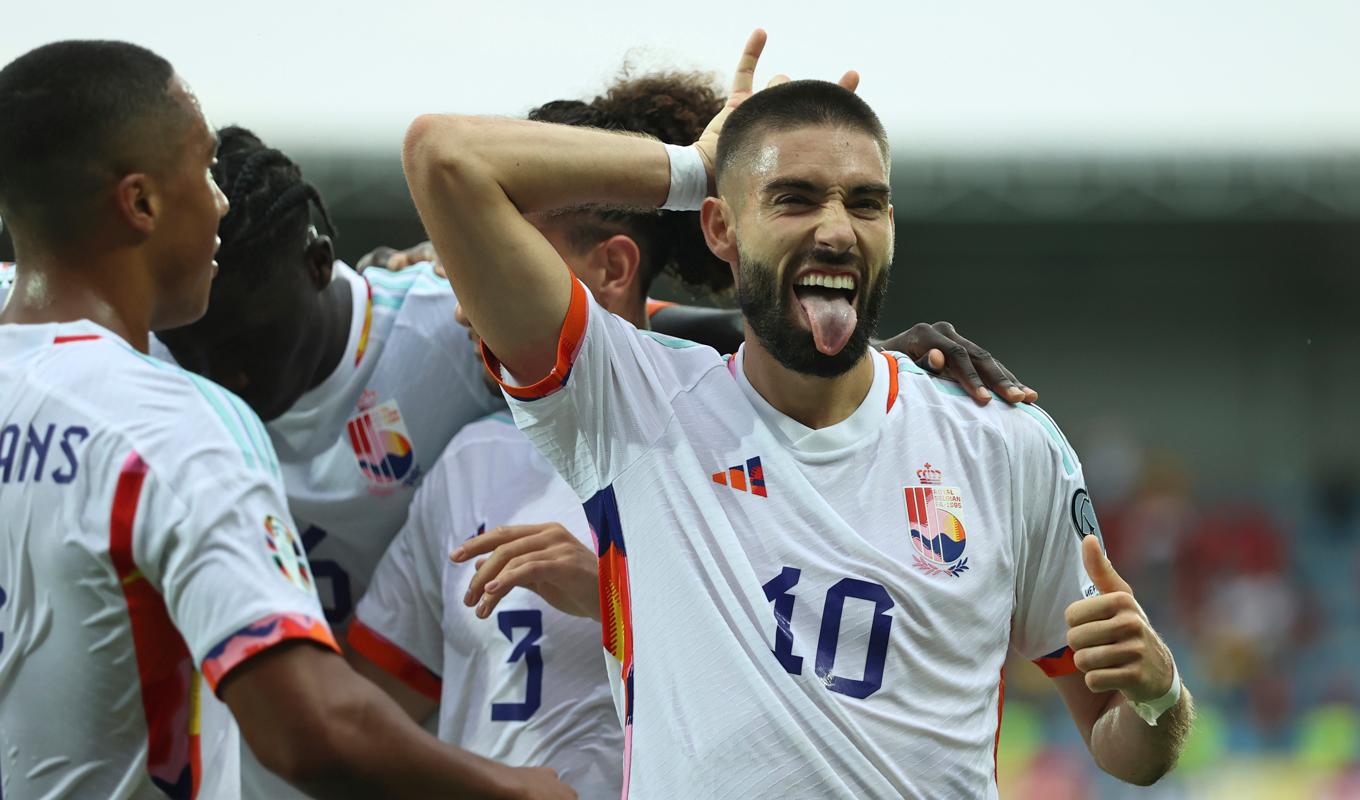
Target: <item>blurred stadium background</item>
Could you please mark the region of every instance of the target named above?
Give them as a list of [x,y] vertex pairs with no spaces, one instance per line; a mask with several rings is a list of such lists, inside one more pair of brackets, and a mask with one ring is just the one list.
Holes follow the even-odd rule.
[[[1099,774],[1045,678],[1027,663],[1009,666],[998,769],[1005,798],[1360,798],[1360,338],[1360,52],[1354,45],[1360,14],[1347,3],[1314,2],[1247,11],[1227,2],[1153,3],[1117,12],[1055,2],[1018,7],[982,2],[993,23],[896,5],[906,53],[880,42],[878,74],[866,66],[866,93],[895,134],[894,198],[898,229],[896,271],[880,333],[943,318],[991,349],[1041,396],[1082,457],[1112,557],[1173,649],[1199,704],[1199,724],[1178,772],[1151,790],[1126,787]],[[213,73],[188,19],[166,2],[148,2],[147,19],[171,12],[168,33],[87,4],[32,12],[0,45],[0,62],[44,41],[75,36],[118,36],[153,46],[178,63],[218,123],[245,123],[294,156],[326,199],[340,231],[339,252],[351,263],[375,245],[410,245],[423,237],[401,177],[397,141],[412,112],[450,107],[516,114],[547,98],[597,93],[633,44],[652,48],[654,64],[725,69],[750,26],[769,26],[781,70],[798,70],[806,46],[819,66],[837,44],[817,37],[818,18],[786,19],[804,6],[763,2],[705,37],[705,21],[644,15],[616,25],[575,75],[508,76],[505,97],[483,71],[483,95],[459,96],[456,57],[436,50],[441,26],[413,26],[430,7],[404,1],[327,22],[251,0],[240,26],[255,12],[301,16],[236,38],[236,48],[267,55]],[[446,8],[448,29],[471,33],[472,61],[501,46],[527,59],[544,40],[573,53],[575,33],[606,22],[531,3],[522,12],[566,36],[524,30],[525,42],[475,41],[477,31],[509,27],[508,12]],[[434,73],[455,100],[396,102],[383,93],[391,58]],[[357,86],[331,74],[357,59],[373,77]],[[979,93],[938,120],[929,111],[965,88]],[[1018,85],[1046,81],[1050,91],[1015,97]],[[1146,82],[1157,103],[1128,94]],[[977,73],[951,91],[955,70]],[[882,72],[912,76],[885,88]],[[932,28],[948,43],[929,50]],[[0,235],[0,261],[13,255]]]

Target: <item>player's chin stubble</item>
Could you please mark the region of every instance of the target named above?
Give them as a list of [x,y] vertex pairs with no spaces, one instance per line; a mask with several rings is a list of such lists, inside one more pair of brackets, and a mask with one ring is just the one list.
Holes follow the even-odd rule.
[[740,307],[746,320],[764,347],[785,368],[801,373],[823,378],[838,377],[851,369],[863,355],[873,332],[886,295],[889,269],[881,268],[868,292],[861,291],[857,299],[857,323],[854,331],[844,347],[834,355],[823,354],[817,348],[811,332],[794,323],[795,310],[787,303],[791,293],[778,279],[774,269],[742,251],[738,295]]

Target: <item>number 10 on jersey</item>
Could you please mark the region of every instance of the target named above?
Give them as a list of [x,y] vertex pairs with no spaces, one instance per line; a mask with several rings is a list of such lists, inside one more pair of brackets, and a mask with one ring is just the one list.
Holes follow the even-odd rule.
[[[882,585],[846,576],[827,591],[823,607],[814,665],[814,672],[828,690],[860,699],[869,697],[881,688],[893,618],[887,613],[895,604]],[[797,598],[791,591],[801,579],[801,569],[785,566],[780,574],[763,585],[765,598],[773,604],[776,627],[773,654],[786,671],[794,675],[802,675],[803,657],[794,654],[794,636],[792,628]],[[860,599],[874,604],[865,662],[862,677],[855,679],[833,674],[846,598]]]

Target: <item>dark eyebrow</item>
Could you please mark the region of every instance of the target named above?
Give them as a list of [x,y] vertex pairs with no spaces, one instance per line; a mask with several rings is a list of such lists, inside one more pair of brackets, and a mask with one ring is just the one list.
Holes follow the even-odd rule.
[[889,196],[892,190],[888,184],[879,182],[872,182],[855,186],[850,192],[851,195],[866,195],[864,194]]
[[[771,193],[783,190],[799,191],[809,193],[818,193],[823,189],[809,180],[793,178],[776,178],[765,184],[762,192]],[[871,182],[858,185],[852,188],[848,194],[854,196],[871,195],[890,196],[891,192],[889,184],[879,182]]]
[[791,178],[776,178],[765,184],[762,191],[769,193],[784,190],[802,191],[803,192],[814,193],[820,190],[818,186],[807,180]]

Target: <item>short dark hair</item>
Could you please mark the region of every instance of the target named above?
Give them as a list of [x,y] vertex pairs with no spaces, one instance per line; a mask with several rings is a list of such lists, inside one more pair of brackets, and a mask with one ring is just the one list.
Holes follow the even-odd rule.
[[755,148],[766,133],[773,131],[784,131],[811,126],[825,126],[849,128],[865,132],[875,139],[885,160],[891,159],[885,128],[874,111],[856,94],[835,83],[817,80],[799,80],[789,82],[757,92],[732,112],[725,122],[717,146],[715,175],[719,183],[727,171],[749,162]]
[[[647,134],[665,143],[687,145],[696,141],[709,121],[722,109],[725,99],[712,77],[703,73],[663,72],[632,76],[624,72],[606,92],[590,101],[558,100],[537,107],[528,114],[531,120]],[[731,268],[712,254],[705,243],[697,212],[679,212],[652,210],[591,207],[577,210],[567,237],[573,246],[584,249],[621,232],[636,241],[641,251],[641,289],[644,294],[660,272],[667,271],[689,286],[718,292],[732,286]]]
[[258,270],[283,261],[275,255],[301,251],[305,231],[310,222],[311,206],[315,206],[327,234],[335,238],[336,232],[317,188],[303,179],[301,168],[283,152],[265,145],[255,133],[240,126],[227,126],[218,131],[219,144],[214,177],[230,203],[229,213],[219,223],[220,248],[216,257],[225,274],[238,274],[248,270]]
[[80,241],[91,229],[100,193],[127,173],[151,170],[166,162],[167,126],[187,123],[187,107],[169,92],[174,70],[167,60],[140,46],[118,41],[63,41],[36,48],[0,69],[0,212],[13,232],[44,246]]

